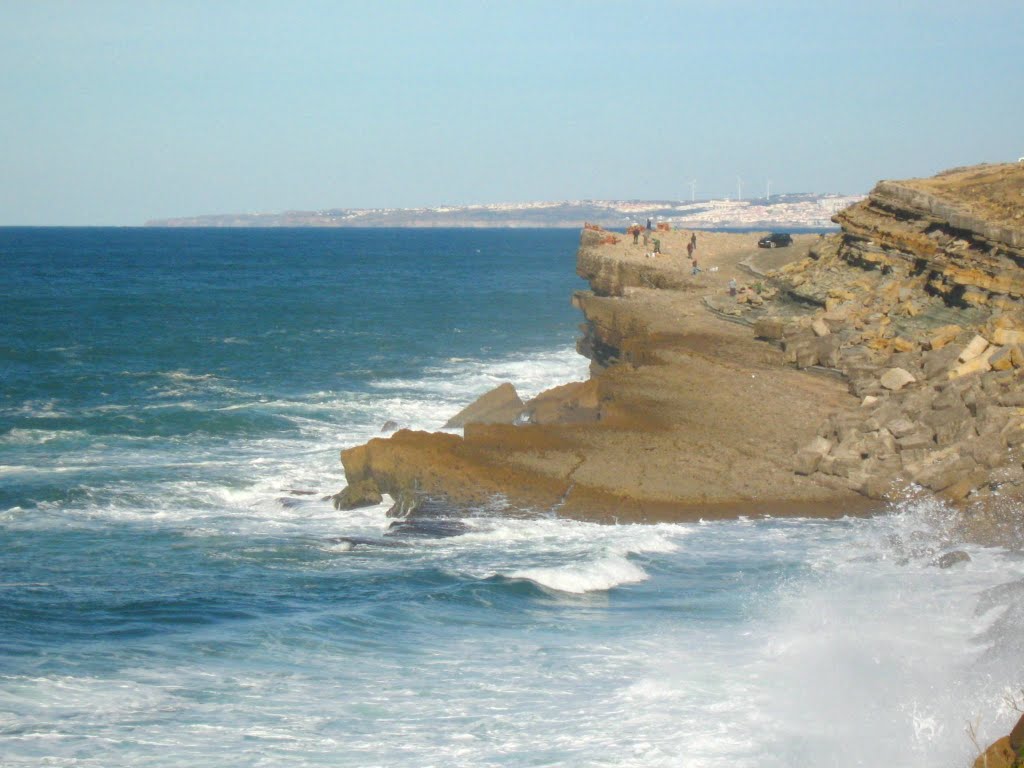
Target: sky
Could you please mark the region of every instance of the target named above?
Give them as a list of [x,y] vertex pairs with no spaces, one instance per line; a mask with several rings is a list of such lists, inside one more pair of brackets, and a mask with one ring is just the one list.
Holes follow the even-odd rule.
[[840,2],[757,1],[448,1],[196,2],[0,0],[0,225],[142,225],[147,219],[215,213],[450,205],[580,199],[691,199],[691,181],[697,198],[752,197],[785,192],[866,193],[878,180],[928,176],[947,167],[1024,157],[1024,3],[1019,0]]

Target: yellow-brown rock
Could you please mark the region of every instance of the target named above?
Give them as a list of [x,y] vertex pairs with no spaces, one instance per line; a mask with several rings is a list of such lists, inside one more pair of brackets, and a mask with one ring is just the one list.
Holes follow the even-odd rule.
[[745,258],[774,259],[773,269],[803,256],[818,237],[798,235],[792,248],[767,255],[756,248],[756,235],[700,233],[699,258],[705,272],[693,277],[684,250],[689,231],[661,233],[663,252],[656,265],[630,243],[590,245],[584,233],[578,259],[581,274],[589,274],[596,291],[579,291],[572,299],[587,321],[579,347],[592,361],[591,379],[551,389],[525,404],[521,424],[467,424],[464,436],[404,431],[343,452],[342,459],[349,482],[394,496],[412,492],[443,496],[469,507],[499,496],[512,509],[557,510],[560,514],[596,520],[677,520],[759,513],[842,515],[872,506],[850,488],[792,472],[795,449],[813,438],[820,422],[832,412],[856,409],[860,403],[839,379],[804,374],[787,366],[781,351],[755,339],[748,327],[724,322],[704,308],[704,295],[726,296],[729,279],[746,279],[737,262]]
[[999,347],[989,359],[989,362],[993,370],[1001,371],[1002,370],[1008,370],[1013,367],[1012,356],[1012,347]]
[[970,361],[982,355],[989,346],[989,342],[981,335],[975,335],[962,351],[958,358],[960,362],[965,363]]
[[526,403],[524,410],[530,423],[543,424],[590,422],[600,419],[599,379],[591,379],[584,382],[573,382],[547,390]]
[[993,343],[1000,345],[1020,344],[1024,343],[1024,330],[1020,330],[1008,328],[997,328],[993,334]]
[[1011,747],[1009,737],[1003,737],[995,742],[973,762],[973,768],[1017,768],[1020,764],[1018,756]]
[[512,423],[522,411],[524,406],[513,384],[506,382],[489,391],[467,406],[445,423],[444,428],[461,428],[470,423]]
[[927,346],[931,349],[936,350],[941,349],[953,341],[964,330],[958,325],[945,325],[935,330],[927,341]]

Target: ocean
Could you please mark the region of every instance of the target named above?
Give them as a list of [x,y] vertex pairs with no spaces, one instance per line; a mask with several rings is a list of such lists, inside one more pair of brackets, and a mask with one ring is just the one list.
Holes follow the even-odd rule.
[[[379,435],[384,422],[435,430],[472,398],[508,380],[525,396],[586,375],[588,362],[573,351],[581,317],[571,306],[577,230],[211,230],[6,228],[0,239],[0,766],[280,767],[291,766],[663,766],[677,767],[968,766],[981,746],[1006,733],[1024,704],[1024,558],[1009,551],[950,542],[950,513],[935,502],[907,502],[876,518],[764,519],[649,525],[598,525],[554,518],[506,519],[480,509],[454,537],[385,536],[387,504],[353,512],[335,511],[328,497],[345,486],[337,452]],[[940,570],[932,560],[954,545],[968,551],[971,561]],[[369,540],[354,549],[342,536]]]

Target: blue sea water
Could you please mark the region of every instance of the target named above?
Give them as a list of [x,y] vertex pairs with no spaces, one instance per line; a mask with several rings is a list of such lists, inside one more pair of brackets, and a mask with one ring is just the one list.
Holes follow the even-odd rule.
[[[1024,682],[1023,562],[1015,553],[966,545],[972,561],[943,571],[929,564],[950,543],[950,515],[938,505],[908,502],[879,518],[741,520],[711,523],[603,526],[553,518],[507,519],[482,510],[454,537],[386,538],[386,505],[355,512],[336,512],[326,497],[345,486],[337,451],[378,435],[384,421],[433,430],[475,396],[508,379],[525,395],[586,375],[587,362],[573,352],[579,317],[570,306],[577,232],[504,230],[266,230],[0,229],[0,766],[11,766],[964,766],[976,752],[967,726],[982,743],[1007,731]],[[367,539],[355,549],[339,536]]]

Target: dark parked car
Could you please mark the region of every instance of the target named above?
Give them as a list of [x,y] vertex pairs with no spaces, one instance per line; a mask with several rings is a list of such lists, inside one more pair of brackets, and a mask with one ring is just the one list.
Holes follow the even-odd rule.
[[758,242],[758,246],[762,248],[768,248],[785,247],[792,244],[792,237],[786,233],[773,233],[761,238]]

